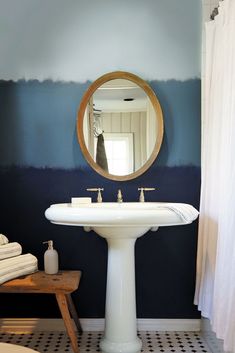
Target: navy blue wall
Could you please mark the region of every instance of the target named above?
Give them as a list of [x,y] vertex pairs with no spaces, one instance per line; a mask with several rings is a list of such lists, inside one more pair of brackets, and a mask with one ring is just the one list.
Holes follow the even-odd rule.
[[[83,277],[79,291],[73,295],[80,317],[104,317],[107,250],[105,241],[92,232],[86,234],[82,228],[51,225],[44,217],[44,211],[50,204],[60,202],[69,202],[71,197],[87,195],[86,187],[100,186],[105,188],[104,201],[115,201],[118,187],[122,188],[125,201],[136,201],[138,197],[137,189],[140,185],[157,187],[157,192],[147,194],[148,201],[165,201],[190,203],[198,209],[199,203],[200,179],[200,80],[185,81],[151,81],[150,85],[155,90],[163,109],[165,129],[163,145],[158,158],[151,168],[142,176],[132,181],[120,183],[108,180],[98,175],[88,166],[81,153],[76,136],[76,114],[82,96],[89,83],[82,84],[42,82],[34,81],[6,82],[2,81],[0,85],[0,212],[0,232],[6,234],[11,241],[17,241],[22,244],[24,252],[31,252],[38,257],[40,269],[43,267],[44,240],[53,239],[60,256],[60,269],[82,269]],[[149,318],[195,318],[199,315],[193,303],[195,272],[197,231],[197,221],[190,225],[184,226],[160,228],[157,232],[151,232],[136,241],[136,267],[137,307],[138,317]],[[0,306],[1,317],[53,317],[59,314],[53,298],[19,295],[15,305],[13,296],[6,295]]]

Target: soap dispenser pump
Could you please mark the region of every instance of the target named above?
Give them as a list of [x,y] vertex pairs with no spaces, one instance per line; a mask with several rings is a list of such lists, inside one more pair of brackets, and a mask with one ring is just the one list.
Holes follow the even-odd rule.
[[53,248],[53,242],[54,241],[51,240],[43,242],[43,244],[48,244],[48,249],[45,251],[44,256],[44,269],[45,273],[50,274],[54,274],[58,273],[59,266],[58,265],[59,261],[58,260],[58,255],[57,251]]

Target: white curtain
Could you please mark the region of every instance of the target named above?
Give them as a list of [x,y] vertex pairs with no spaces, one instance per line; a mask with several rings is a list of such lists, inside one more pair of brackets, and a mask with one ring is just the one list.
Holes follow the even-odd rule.
[[210,319],[212,326],[218,337],[224,339],[224,350],[235,352],[235,0],[224,0],[219,7],[219,12],[214,21],[206,23],[205,45],[206,57],[204,67],[203,94],[202,141],[202,180],[197,263],[197,277],[195,297],[195,301],[204,316]]

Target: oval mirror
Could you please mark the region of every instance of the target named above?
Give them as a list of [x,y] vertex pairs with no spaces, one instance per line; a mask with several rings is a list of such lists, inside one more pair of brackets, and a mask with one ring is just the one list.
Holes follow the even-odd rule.
[[119,181],[123,181],[132,179],[140,175],[146,171],[155,160],[159,152],[161,146],[163,135],[163,119],[161,107],[155,94],[149,85],[143,80],[137,76],[130,73],[118,71],[106,74],[99,78],[89,87],[82,100],[78,111],[77,128],[78,140],[82,151],[86,159],[93,169],[106,178]]

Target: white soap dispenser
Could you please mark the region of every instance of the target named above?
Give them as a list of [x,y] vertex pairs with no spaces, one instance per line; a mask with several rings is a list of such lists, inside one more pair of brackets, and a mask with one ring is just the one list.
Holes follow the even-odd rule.
[[53,248],[53,241],[51,240],[47,241],[42,243],[44,244],[47,243],[48,245],[48,249],[45,251],[44,256],[44,269],[45,273],[50,274],[54,274],[58,273],[59,266],[58,255],[57,251]]

